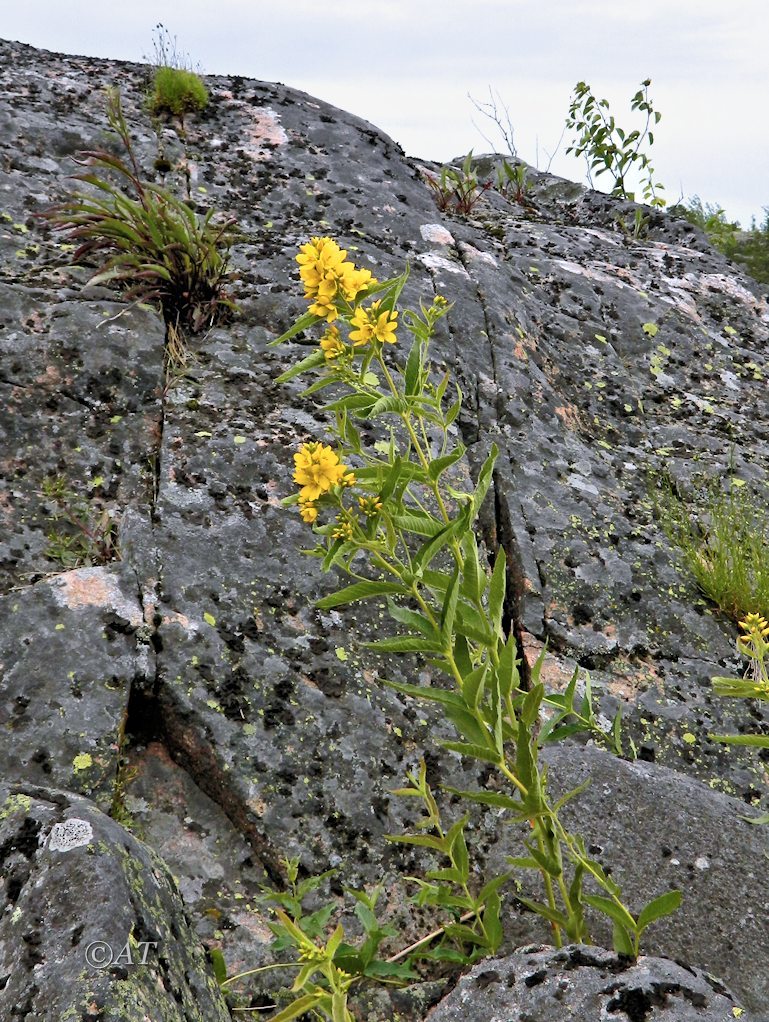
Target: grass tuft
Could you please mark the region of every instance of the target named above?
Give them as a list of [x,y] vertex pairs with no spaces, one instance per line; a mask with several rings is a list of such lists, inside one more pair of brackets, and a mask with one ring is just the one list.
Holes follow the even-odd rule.
[[655,495],[656,508],[663,528],[669,538],[680,550],[685,564],[694,576],[705,595],[733,620],[739,621],[752,612],[769,617],[769,512],[739,479],[732,478],[726,491],[718,482],[698,490],[693,503],[682,498],[669,478],[662,481]]

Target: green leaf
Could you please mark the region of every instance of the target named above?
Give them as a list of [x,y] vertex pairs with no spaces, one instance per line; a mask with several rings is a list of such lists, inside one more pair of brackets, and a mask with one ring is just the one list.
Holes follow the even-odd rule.
[[419,636],[404,636],[360,643],[365,647],[383,653],[438,653],[442,652],[441,644]]
[[598,895],[583,895],[584,902],[609,917],[621,927],[635,933],[638,925],[627,909],[609,898]]
[[322,995],[318,994],[307,994],[292,1002],[291,1004],[277,1014],[271,1017],[270,1022],[288,1022],[293,1019],[297,1018],[318,1004]]
[[449,648],[451,647],[451,641],[456,613],[459,590],[459,569],[457,565],[452,576],[452,580],[446,592],[441,613],[440,625],[442,634]]
[[410,962],[390,962],[379,960],[374,960],[366,965],[363,975],[371,978],[380,979],[395,978],[407,980],[412,980],[418,978]]
[[320,609],[325,610],[362,600],[385,595],[408,595],[408,590],[400,584],[382,581],[361,581],[346,587],[317,601],[315,606]]
[[521,802],[501,792],[497,792],[478,790],[469,790],[459,789],[449,786],[443,786],[444,790],[462,797],[479,804],[518,810],[521,806]]
[[437,702],[449,706],[463,708],[465,704],[461,697],[457,694],[448,690],[430,686],[422,686],[385,680],[384,684],[388,687],[414,698]]
[[[348,395],[325,406],[324,410],[331,411],[355,409],[362,413],[364,417],[375,402],[375,398],[370,395],[357,393]],[[319,388],[319,384],[314,384],[304,392],[303,396],[307,396]],[[329,381],[321,381],[325,386],[336,381],[333,380]]]
[[485,614],[480,614],[473,606],[460,599],[457,608],[457,613],[454,627],[456,634],[464,636],[477,642],[486,647],[494,647],[496,638],[490,629],[488,620]]
[[519,687],[520,678],[517,663],[517,646],[514,634],[510,633],[500,653],[498,666],[496,670],[500,699],[505,700],[511,692]]
[[347,992],[343,990],[334,990],[332,994],[332,1022],[347,1022],[350,1017],[347,1007]]
[[531,857],[517,856],[507,856],[506,861],[517,869],[528,869],[539,870],[539,867],[535,860]]
[[552,909],[547,905],[527,898],[518,896],[518,900],[524,905],[532,911],[561,927],[565,928],[567,924],[567,919],[562,913]]
[[325,363],[325,357],[323,351],[314,351],[291,368],[277,378],[276,383],[284,383],[309,370]]
[[497,553],[489,589],[489,613],[494,631],[501,634],[505,592],[506,586],[506,558],[504,550],[500,548]]
[[429,463],[428,473],[429,477],[435,482],[444,471],[460,460],[466,452],[464,445],[460,444],[453,452],[445,456],[435,459]]
[[415,629],[436,642],[440,643],[440,636],[429,620],[420,613],[401,607],[388,598],[388,611],[391,617],[400,623],[405,625],[410,629]]
[[481,572],[479,564],[479,557],[475,535],[470,528],[462,538],[462,548],[464,560],[464,566],[462,582],[462,594],[472,602],[479,603],[481,599],[485,582],[485,578]]
[[426,871],[425,875],[426,879],[432,881],[446,882],[454,884],[461,884],[463,881],[462,875],[457,868],[452,867]]
[[323,318],[308,312],[295,321],[290,329],[268,344],[268,347],[274,347],[281,344],[314,325]]
[[227,978],[227,970],[225,960],[221,951],[217,948],[211,948],[210,953],[215,979],[220,986],[226,982]]
[[[367,417],[372,419],[384,414],[391,413],[401,414],[409,410],[409,404],[407,400],[398,396],[391,395],[387,395],[376,401],[368,413]],[[280,377],[278,382],[281,382]]]
[[485,902],[485,909],[482,916],[483,926],[488,938],[490,950],[492,954],[498,950],[503,940],[503,929],[500,919],[501,901],[498,894],[494,891],[489,891],[485,896],[481,895],[480,899]]
[[489,489],[492,479],[493,470],[499,451],[496,444],[492,444],[490,452],[483,465],[479,474],[478,482],[472,498],[472,507],[471,520],[475,519]]
[[769,736],[757,735],[739,735],[723,736],[710,734],[709,737],[715,741],[725,744],[761,748],[769,748]]
[[445,524],[426,514],[409,513],[392,515],[391,520],[394,526],[400,530],[427,537],[433,537],[445,528]]
[[637,952],[631,934],[622,925],[615,921],[613,925],[613,948],[618,954],[633,958],[637,957]]
[[556,878],[562,874],[562,869],[554,858],[548,855],[535,846],[527,842],[526,845],[531,856],[537,864],[538,868],[546,873],[551,877]]
[[678,890],[671,890],[649,902],[638,916],[637,927],[639,933],[653,922],[678,910],[682,901],[682,893]]
[[412,396],[418,393],[420,381],[421,359],[421,345],[417,337],[415,338],[410,349],[407,360],[404,374],[405,394],[408,396]]
[[461,735],[471,744],[481,746],[490,745],[490,737],[487,732],[470,712],[463,707],[447,705],[446,714]]
[[532,688],[525,696],[520,711],[520,718],[527,728],[532,727],[539,717],[539,711],[542,700],[544,696],[544,687],[541,682]]
[[466,925],[462,924],[450,924],[445,927],[446,935],[463,942],[474,945],[485,946],[486,941],[482,934],[478,933]]
[[[403,471],[404,466],[401,457],[397,456],[382,486],[380,493],[380,498],[384,504],[392,494]],[[359,479],[361,474],[358,474]]]
[[476,759],[498,765],[500,761],[498,753],[492,748],[486,745],[482,745],[455,741],[441,741],[439,744],[447,750],[456,752],[461,755],[472,759]]
[[386,834],[385,839],[393,843],[406,844],[415,846],[424,847],[443,852],[444,850],[444,843],[440,838],[428,835],[396,835]]
[[427,568],[436,555],[449,543],[456,534],[464,529],[467,520],[466,513],[463,512],[420,548],[414,559],[414,567],[423,571]]
[[462,694],[467,705],[477,709],[482,697],[484,686],[486,676],[489,670],[489,664],[484,664],[473,671],[468,675],[463,678],[462,689]]

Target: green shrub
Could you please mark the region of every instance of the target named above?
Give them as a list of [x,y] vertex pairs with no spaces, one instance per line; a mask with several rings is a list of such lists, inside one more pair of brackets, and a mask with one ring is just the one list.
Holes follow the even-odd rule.
[[675,207],[674,211],[684,216],[689,222],[698,227],[705,233],[713,246],[731,258],[734,253],[737,235],[740,229],[739,224],[727,220],[725,212],[720,206],[708,203],[703,204],[699,196],[695,195],[683,206]]
[[197,112],[205,108],[209,100],[209,94],[201,78],[190,70],[165,66],[155,70],[153,91],[148,102],[149,112],[155,115],[166,113],[183,119],[186,113]]
[[645,114],[645,121],[642,128],[627,132],[619,127],[609,109],[608,99],[597,100],[586,82],[578,82],[575,86],[565,126],[575,134],[566,152],[585,157],[588,165],[588,179],[592,187],[592,173],[598,176],[608,173],[613,181],[611,195],[635,202],[635,193],[631,190],[628,176],[634,168],[639,175],[644,202],[654,207],[664,207],[666,203],[657,193],[665,189],[654,177],[654,170],[646,149],[654,144],[653,127],[661,120],[661,114],[653,109],[648,93],[651,80],[645,79],[631,101],[631,110]]
[[732,251],[727,253],[733,260],[741,264],[747,273],[761,283],[769,284],[769,207],[764,207],[764,218],[759,227],[754,218],[748,231],[739,232],[735,237],[735,243]]
[[747,273],[760,283],[769,283],[769,207],[764,207],[764,218],[759,227],[754,217],[749,230],[741,230],[739,222],[727,220],[725,211],[718,205],[703,202],[696,194],[684,205],[674,207],[674,211],[702,230],[716,249],[742,266]]
[[769,516],[765,506],[752,496],[741,481],[733,478],[726,492],[717,483],[700,490],[691,502],[684,500],[676,491],[669,479],[663,479],[656,494],[656,505],[664,531],[681,550],[684,562],[694,576],[703,592],[731,618],[738,621],[755,612],[769,618]]

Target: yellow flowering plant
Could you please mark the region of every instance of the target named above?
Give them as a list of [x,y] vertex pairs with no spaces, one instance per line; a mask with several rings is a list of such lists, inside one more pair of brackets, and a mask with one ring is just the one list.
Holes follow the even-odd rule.
[[[722,677],[711,678],[715,694],[723,697],[756,699],[769,703],[769,620],[757,613],[749,613],[739,624],[741,631],[736,643],[738,652],[750,662],[743,678]],[[752,734],[720,735],[711,734],[711,738],[723,744],[752,747],[765,749],[769,748],[769,735]],[[769,813],[758,817],[744,817],[747,821],[756,824],[769,824]]]
[[[618,885],[587,852],[583,840],[565,828],[558,811],[580,788],[554,801],[548,793],[546,771],[538,759],[542,746],[584,729],[616,746],[598,727],[589,696],[576,704],[576,673],[565,693],[547,694],[540,678],[544,652],[533,667],[529,689],[522,687],[516,639],[505,616],[506,556],[500,548],[490,566],[476,539],[474,525],[492,481],[497,450],[493,444],[473,486],[461,483],[465,447],[455,439],[452,427],[461,407],[461,390],[432,369],[428,352],[435,325],[451,308],[441,295],[418,311],[396,309],[409,272],[381,283],[349,262],[346,252],[329,238],[312,238],[297,258],[310,310],[272,344],[280,344],[317,324],[326,324],[318,348],[278,378],[283,383],[313,369],[320,372],[305,396],[331,388],[333,399],[324,406],[334,417],[332,446],[311,439],[296,453],[294,479],[300,489],[283,503],[297,506],[304,521],[312,526],[318,542],[310,553],[322,559],[323,570],[337,569],[351,578],[350,584],[316,602],[321,610],[369,599],[383,599],[400,633],[362,644],[375,652],[422,655],[434,672],[430,684],[384,683],[402,694],[435,704],[454,727],[456,738],[439,743],[467,760],[493,767],[494,784],[482,790],[446,789],[470,802],[501,810],[509,822],[523,825],[522,854],[508,860],[514,868],[539,872],[544,900],[518,895],[522,903],[549,921],[554,943],[590,941],[585,909],[590,907],[611,918],[616,951],[636,957],[645,927],[679,907],[681,894],[672,890],[649,902],[635,917],[624,903]],[[393,794],[421,800],[426,811],[413,834],[391,835],[390,840],[426,848],[449,863],[417,882],[417,902],[443,908],[451,918],[419,951],[422,956],[466,962],[497,949],[502,939],[499,891],[507,876],[494,878],[473,895],[464,832],[467,815],[445,830],[423,770]],[[364,447],[358,422],[382,424],[387,439]],[[405,357],[397,356],[405,331],[412,339]],[[589,880],[598,893],[587,893],[584,882]]]

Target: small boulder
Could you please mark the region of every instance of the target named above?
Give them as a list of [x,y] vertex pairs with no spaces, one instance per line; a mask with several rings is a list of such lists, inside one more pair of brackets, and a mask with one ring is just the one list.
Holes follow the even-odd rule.
[[703,972],[664,958],[642,957],[635,962],[601,948],[572,944],[560,950],[540,945],[521,948],[508,956],[484,960],[463,977],[453,991],[428,1014],[426,1022],[568,1022],[597,1022],[602,1019],[627,1022],[724,1022],[741,1014],[736,1002],[726,988]]
[[158,856],[85,798],[57,790],[18,785],[13,791],[0,786],[0,1016],[9,1022],[78,1021],[82,1022],[228,1022],[230,1016],[202,949],[190,926],[175,882]]

